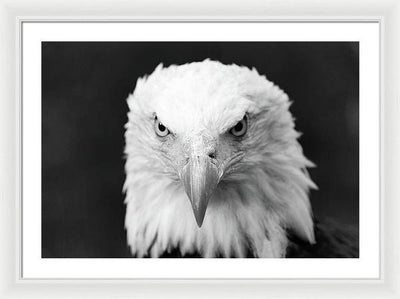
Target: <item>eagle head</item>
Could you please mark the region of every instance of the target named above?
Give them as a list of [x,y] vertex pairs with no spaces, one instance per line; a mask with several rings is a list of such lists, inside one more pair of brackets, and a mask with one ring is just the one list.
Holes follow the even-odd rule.
[[289,109],[290,103],[286,94],[254,69],[235,65],[225,65],[216,61],[206,60],[177,66],[173,65],[165,68],[160,64],[151,75],[138,79],[134,93],[127,98],[129,110],[125,136],[126,140],[126,179],[124,187],[127,207],[125,221],[128,243],[133,254],[139,257],[145,256],[158,257],[168,250],[179,249],[182,255],[196,253],[204,257],[244,257],[250,254],[256,257],[284,257],[287,244],[286,230],[291,228],[299,237],[314,243],[313,224],[308,194],[309,189],[315,187],[305,169],[313,164],[304,157]]

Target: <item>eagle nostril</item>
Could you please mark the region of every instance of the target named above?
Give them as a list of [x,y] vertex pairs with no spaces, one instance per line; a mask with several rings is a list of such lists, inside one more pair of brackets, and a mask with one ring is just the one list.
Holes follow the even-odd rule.
[[216,158],[215,153],[216,152],[212,152],[207,155],[212,159],[215,159]]

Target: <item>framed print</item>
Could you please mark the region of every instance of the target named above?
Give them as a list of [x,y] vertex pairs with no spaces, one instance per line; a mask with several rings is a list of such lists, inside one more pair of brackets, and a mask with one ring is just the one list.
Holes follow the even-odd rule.
[[[370,125],[379,123],[379,23],[226,23],[54,23],[22,22],[22,114],[29,118],[22,122],[22,128],[28,138],[23,140],[22,156],[27,170],[23,177],[23,194],[41,194],[22,204],[22,278],[106,278],[110,275],[120,278],[210,278],[209,268],[213,269],[213,278],[379,278],[379,129]],[[298,86],[289,97],[284,91],[292,86]],[[310,128],[310,139],[298,138]],[[360,238],[365,241],[359,245],[359,231],[369,234]],[[359,201],[359,191],[362,197],[372,196],[367,200]],[[41,219],[41,226],[35,226],[35,218]]]
[[[42,18],[17,14],[5,6],[5,14],[10,14],[15,33],[3,37],[15,40],[15,51],[3,50],[3,57],[13,57],[17,65],[8,67],[16,76],[4,76],[4,98],[8,98],[7,88],[14,85],[16,93],[4,106],[4,141],[9,139],[11,159],[4,160],[14,174],[4,211],[16,209],[3,219],[6,239],[11,238],[4,255],[14,277],[4,278],[5,295],[29,293],[34,297],[43,292],[48,296],[126,296],[138,294],[158,296],[167,289],[173,297],[199,291],[198,295],[224,296],[227,287],[239,294],[251,293],[256,296],[317,297],[322,291],[330,296],[396,297],[396,226],[395,207],[398,133],[395,103],[398,54],[398,39],[394,33],[394,14],[362,17],[318,18],[251,17],[247,18],[167,18],[112,18],[62,17]],[[55,282],[61,283],[65,293],[59,294]],[[16,253],[11,260],[11,246]]]

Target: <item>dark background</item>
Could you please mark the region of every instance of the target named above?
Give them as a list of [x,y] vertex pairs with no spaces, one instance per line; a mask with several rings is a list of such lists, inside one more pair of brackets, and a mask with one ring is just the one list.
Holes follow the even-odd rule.
[[179,64],[210,58],[228,64],[234,63],[254,67],[286,92],[293,102],[291,110],[296,119],[296,129],[304,133],[300,140],[306,156],[318,166],[309,171],[320,190],[311,192],[311,202],[316,219],[333,221],[339,225],[351,225],[358,231],[359,213],[359,142],[358,114],[359,98],[359,56],[358,43],[340,42],[291,42],[287,43],[273,42],[220,43],[150,42],[97,43],[91,42],[43,42],[42,50],[42,257],[129,257],[124,228],[125,209],[122,188],[124,181],[124,125],[127,121],[128,108],[125,99],[134,89],[137,78],[146,74],[150,74],[159,63],[166,65]]

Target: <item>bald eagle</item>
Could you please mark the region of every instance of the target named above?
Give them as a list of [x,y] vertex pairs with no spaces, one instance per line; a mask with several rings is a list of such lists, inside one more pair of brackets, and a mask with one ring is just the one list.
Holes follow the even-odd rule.
[[220,257],[284,257],[288,255],[292,237],[310,246],[315,243],[314,224],[309,198],[309,190],[316,187],[305,169],[314,165],[304,155],[289,107],[290,103],[288,95],[256,70],[236,65],[226,65],[208,59],[204,61],[166,67],[161,64],[149,75],[138,80],[134,91],[127,99],[129,110],[125,136],[126,172],[125,190],[127,242],[133,255],[137,257],[159,257],[176,250],[180,256]]

